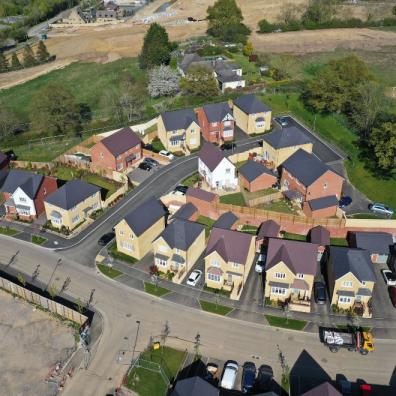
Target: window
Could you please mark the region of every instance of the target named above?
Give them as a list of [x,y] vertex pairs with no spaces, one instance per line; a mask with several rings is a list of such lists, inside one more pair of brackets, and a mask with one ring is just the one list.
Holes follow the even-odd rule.
[[122,230],[120,230],[119,233],[120,236],[123,236],[124,235],[124,231]]
[[72,218],[72,223],[75,223],[79,221],[80,219],[80,215],[78,214],[73,217]]
[[233,266],[234,268],[238,268],[239,267],[239,263],[235,263],[234,261]]
[[134,245],[127,241],[121,241],[121,247],[125,249],[125,250],[134,251]]
[[167,266],[167,261],[166,261],[162,259],[158,259],[157,257],[157,265],[159,265],[165,267]]
[[226,137],[232,137],[233,135],[233,130],[231,129],[229,130],[224,130],[223,132],[223,136]]
[[327,183],[324,183],[323,188],[326,189],[327,189],[328,186]]
[[346,280],[348,281],[343,281],[342,286],[346,288],[352,288],[353,284],[353,282],[351,281]]
[[97,202],[92,205],[92,209],[96,209],[98,207],[98,203]]
[[366,281],[362,281],[361,284],[364,286],[366,286]]
[[195,133],[195,129],[192,129],[190,130],[192,135],[193,134]]
[[180,141],[178,140],[172,140],[171,143],[172,146],[179,146],[180,145]]
[[283,279],[287,276],[285,275],[287,274],[283,273],[276,272],[275,274],[275,278],[282,279]]
[[116,168],[118,169],[116,170],[122,170],[123,168],[123,164],[122,163],[118,163]]
[[215,267],[220,267],[220,263],[219,260],[215,259],[212,259],[211,261],[211,265]]
[[339,296],[338,302],[343,304],[347,303],[351,303],[352,299],[351,297],[343,296]]
[[181,252],[181,250],[177,248],[175,248],[175,252],[176,254],[180,254]]
[[225,121],[224,124],[225,127],[231,126],[231,121]]
[[26,198],[24,197],[20,197],[19,200],[21,202],[26,202]]
[[216,122],[212,122],[211,125],[213,127],[215,127],[219,124]]
[[297,278],[299,279],[303,279],[304,278],[304,274],[300,273],[297,273]]
[[102,159],[103,161],[104,157],[104,155],[101,151],[100,155],[100,159]]
[[229,168],[228,168],[225,170],[226,174],[230,174],[231,173],[231,169]]
[[120,160],[121,159],[121,155],[118,155],[116,158],[116,160]]
[[163,245],[160,245],[159,247],[159,251],[162,252],[166,252],[167,251],[167,247]]
[[220,275],[217,275],[211,274],[209,272],[208,276],[208,280],[210,280],[216,282],[220,282]]
[[18,212],[19,214],[28,216],[30,215],[30,211],[28,210],[23,209],[19,209]]
[[51,221],[55,224],[56,224],[60,225],[62,223],[61,219],[55,217],[51,217]]
[[286,290],[288,289],[277,287],[271,287],[271,294],[282,295],[286,295]]
[[196,145],[197,143],[196,138],[191,138],[190,141],[190,145]]

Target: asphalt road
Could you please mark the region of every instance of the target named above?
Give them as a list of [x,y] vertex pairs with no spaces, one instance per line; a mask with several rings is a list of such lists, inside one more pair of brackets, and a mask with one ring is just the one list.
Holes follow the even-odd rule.
[[87,300],[91,290],[95,289],[93,305],[104,317],[104,331],[97,349],[87,370],[79,370],[67,384],[63,395],[104,395],[119,384],[127,366],[116,362],[120,350],[131,350],[136,334],[137,327],[136,320],[140,320],[141,324],[136,351],[144,350],[150,336],[159,335],[165,322],[169,320],[170,334],[167,344],[192,350],[194,337],[200,332],[202,345],[200,351],[203,355],[222,360],[235,359],[241,364],[245,361],[254,359],[257,365],[266,363],[273,366],[276,380],[280,380],[281,370],[278,360],[278,344],[293,372],[304,371],[311,377],[321,378],[326,374],[333,378],[338,374],[342,374],[351,381],[362,379],[370,383],[387,384],[394,380],[396,343],[384,341],[376,342],[376,351],[368,356],[363,357],[356,353],[341,350],[336,356],[319,343],[317,334],[282,330],[258,324],[217,316],[166,301],[129,288],[104,277],[94,269],[83,266],[78,262],[68,259],[59,252],[54,252],[4,236],[0,236],[0,261],[5,264],[19,251],[12,265],[15,270],[28,275],[40,264],[39,280],[48,282],[59,258],[63,259],[53,277],[54,282],[59,288],[68,275],[71,280],[67,293],[72,296]]

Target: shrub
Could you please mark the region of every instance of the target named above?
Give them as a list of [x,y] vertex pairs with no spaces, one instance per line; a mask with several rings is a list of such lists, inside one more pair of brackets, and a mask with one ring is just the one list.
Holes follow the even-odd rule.
[[260,33],[269,33],[273,32],[274,28],[274,25],[270,23],[265,19],[264,19],[260,21],[259,22],[259,29]]

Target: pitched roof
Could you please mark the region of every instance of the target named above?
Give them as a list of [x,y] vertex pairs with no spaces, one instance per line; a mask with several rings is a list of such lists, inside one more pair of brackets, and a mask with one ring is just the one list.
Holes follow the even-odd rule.
[[307,201],[312,211],[314,211],[322,209],[331,207],[338,206],[338,200],[336,196],[335,195],[332,195],[319,198],[318,198]]
[[167,226],[159,236],[163,238],[170,247],[178,249],[185,251],[192,245],[197,238],[205,229],[204,225],[197,223],[185,220],[179,219],[175,219]]
[[271,238],[269,238],[268,249],[266,263],[266,271],[276,265],[281,261],[295,274],[300,273],[314,275],[317,273],[317,245],[310,243],[298,241]]
[[170,131],[177,130],[186,129],[194,122],[198,124],[197,118],[193,110],[189,109],[182,109],[178,110],[160,113],[165,126],[166,131]]
[[247,94],[240,97],[235,100],[234,101],[234,105],[235,105],[245,113],[248,114],[254,114],[258,113],[271,111],[271,109],[266,105],[259,100],[255,95],[251,94]]
[[212,385],[208,382],[198,376],[192,377],[177,381],[176,385],[174,389],[171,394],[171,396],[219,396],[219,389]]
[[226,158],[223,152],[217,147],[213,144],[207,141],[205,141],[199,153],[199,159],[201,159],[210,170],[211,171],[213,171],[220,163],[224,158]]
[[199,210],[190,202],[188,203],[187,203],[182,206],[174,213],[173,218],[175,218],[187,220],[194,214]]
[[100,191],[100,187],[87,183],[79,179],[75,179],[67,182],[61,187],[57,190],[45,198],[45,202],[53,205],[65,210],[69,210],[84,200]]
[[101,140],[101,142],[115,157],[140,144],[141,144],[141,141],[137,134],[129,127],[125,127],[117,132]]
[[328,171],[330,171],[336,174],[336,172],[312,154],[307,153],[304,149],[299,149],[287,159],[280,165],[300,181],[303,185],[307,187],[309,186]]
[[342,396],[342,394],[334,387],[328,382],[325,382],[320,385],[308,391],[301,395],[302,396]]
[[231,70],[222,70],[218,72],[217,76],[217,80],[218,80],[223,83],[230,82],[238,81],[242,81],[244,79],[235,72]]
[[386,255],[390,255],[390,248],[393,244],[393,238],[391,234],[384,232],[352,232],[349,239],[351,243],[352,247],[368,250],[372,254],[374,253]]
[[330,245],[330,232],[324,227],[319,225],[315,227],[310,230],[310,242],[316,244],[323,246],[328,245]]
[[224,213],[216,220],[216,222],[212,225],[216,228],[231,229],[233,225],[237,222],[239,218],[233,213],[229,211]]
[[245,164],[240,167],[239,172],[248,182],[252,182],[260,176],[264,174],[266,174],[276,178],[276,176],[272,171],[262,164],[256,161],[250,160],[248,160]]
[[261,224],[258,232],[257,239],[260,239],[272,237],[277,237],[281,228],[280,225],[273,220],[268,220],[266,221],[265,221]]
[[278,128],[271,132],[263,136],[263,140],[269,144],[272,148],[278,149],[297,146],[312,143],[306,134],[305,134],[298,128],[294,126],[289,126],[291,127]]
[[193,54],[186,54],[183,58],[179,63],[179,67],[186,73],[187,72],[189,67],[194,63],[198,63],[205,62],[205,60],[200,56],[196,53],[191,53]]
[[227,115],[231,115],[232,117],[232,111],[230,107],[227,102],[224,102],[220,103],[210,104],[203,106],[203,111],[204,111],[209,122],[221,122]]
[[248,254],[251,242],[254,237],[248,234],[232,230],[213,228],[211,232],[206,251],[206,256],[215,251],[227,262],[229,261],[241,264],[245,264]]
[[336,280],[350,272],[360,281],[376,281],[376,276],[374,272],[369,252],[366,250],[343,247],[330,246],[330,257],[329,264],[334,275],[334,279]]
[[7,192],[13,194],[18,187],[21,187],[24,192],[32,199],[34,199],[42,183],[44,176],[39,174],[34,173],[22,170],[13,169],[10,170],[2,188],[2,192]]
[[153,197],[140,204],[136,209],[135,209],[127,215],[124,219],[129,226],[138,238],[142,234],[155,223],[161,218],[165,216],[166,212],[162,203]]
[[189,187],[186,193],[187,198],[188,197],[192,197],[209,202],[213,202],[216,199],[217,195],[211,192],[206,191],[199,188]]

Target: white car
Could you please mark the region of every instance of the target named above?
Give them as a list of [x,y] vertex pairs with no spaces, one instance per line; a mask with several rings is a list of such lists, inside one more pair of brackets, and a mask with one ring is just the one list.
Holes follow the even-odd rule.
[[194,270],[190,275],[187,281],[187,285],[194,286],[196,286],[198,282],[202,276],[202,271],[200,270]]
[[173,160],[174,159],[174,155],[168,151],[164,150],[162,150],[159,152],[159,156],[160,155],[169,159],[169,160]]
[[262,253],[260,254],[259,255],[255,265],[255,272],[261,274],[263,271],[265,265],[266,255]]
[[220,386],[225,389],[230,390],[234,388],[236,380],[238,369],[238,363],[235,361],[229,360],[226,364],[223,373]]
[[387,269],[382,269],[381,272],[383,276],[385,283],[389,286],[396,286],[396,276],[391,270]]

